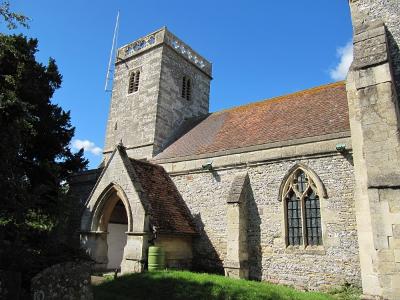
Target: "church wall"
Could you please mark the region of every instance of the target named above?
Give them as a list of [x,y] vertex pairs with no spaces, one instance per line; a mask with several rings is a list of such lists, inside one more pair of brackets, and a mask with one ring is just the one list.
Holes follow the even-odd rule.
[[[160,95],[158,101],[156,130],[155,135],[155,154],[159,153],[171,139],[174,133],[179,126],[186,119],[203,115],[208,113],[209,109],[210,76],[203,72],[196,66],[192,63],[188,61],[175,51],[168,46],[164,46],[163,52],[160,87]],[[182,84],[183,76],[191,79],[191,95],[189,100],[182,97]]]
[[[130,157],[137,158],[152,157],[153,153],[154,133],[156,120],[157,102],[159,90],[159,81],[161,69],[161,65],[162,47],[159,46],[147,52],[145,52],[121,62],[116,63],[115,70],[112,99],[110,106],[105,143],[104,152],[108,153],[107,158],[111,153],[116,145],[122,140]],[[131,70],[141,69],[140,75],[139,90],[128,95],[129,78]]]
[[400,97],[400,52],[399,48],[400,42],[400,17],[399,19],[400,3],[398,0],[386,0],[382,1],[372,0],[351,0],[351,9],[353,26],[356,32],[360,30],[366,24],[370,24],[375,21],[382,21],[384,22],[388,32],[388,42],[390,55],[392,60],[393,74],[395,78],[397,93]]
[[400,2],[395,0],[380,1],[362,0],[351,0],[352,19],[354,28],[354,60],[347,77],[347,85],[350,124],[353,141],[355,172],[355,202],[359,241],[363,292],[366,298],[400,299],[400,236],[397,231],[400,226],[399,194],[400,182],[400,143],[398,134],[399,130],[399,95],[394,90],[399,92],[400,58],[399,44],[400,40]]
[[[200,232],[200,238],[194,240],[193,246],[195,267],[206,270],[213,270],[221,272],[227,249],[227,199],[232,182],[238,173],[248,171],[251,197],[248,201],[248,227],[249,277],[252,278],[293,285],[308,289],[320,289],[328,286],[339,285],[349,282],[360,286],[360,272],[355,214],[353,199],[354,177],[351,155],[343,155],[333,151],[327,152],[315,153],[315,149],[331,148],[332,144],[339,142],[336,140],[307,145],[296,145],[297,153],[289,147],[279,149],[281,153],[292,154],[285,158],[267,159],[268,155],[261,156],[262,150],[246,154],[250,157],[257,157],[256,161],[249,162],[235,163],[239,154],[224,157],[225,166],[221,165],[210,172],[190,167],[198,165],[195,161],[177,162],[163,165],[170,171],[171,176],[192,214]],[[279,187],[284,176],[295,163],[302,163],[314,170],[321,179],[327,189],[328,199],[321,198],[321,209],[324,247],[312,250],[290,249],[286,247],[284,233],[284,217],[283,204],[278,199]],[[313,148],[314,154],[304,151]],[[174,173],[173,168],[180,170]],[[270,152],[278,149],[269,149]]]
[[155,241],[155,245],[163,248],[165,255],[165,264],[166,268],[171,269],[190,269],[191,267],[193,255],[192,250],[192,237],[163,234],[158,234],[157,238]]

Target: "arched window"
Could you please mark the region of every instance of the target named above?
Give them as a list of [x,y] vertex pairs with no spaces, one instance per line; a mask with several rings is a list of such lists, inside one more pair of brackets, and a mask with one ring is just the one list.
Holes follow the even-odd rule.
[[131,72],[129,80],[128,90],[128,94],[135,92],[137,92],[139,87],[140,75],[140,70],[135,71]]
[[181,97],[189,101],[191,98],[191,79],[186,76],[183,76],[182,80]]
[[[284,200],[285,214],[286,218],[285,223],[286,223],[287,245],[302,245],[309,246],[322,245],[322,232],[320,206],[320,195],[318,191],[317,185],[312,178],[309,173],[301,168],[297,168],[286,177],[286,181],[284,184],[283,190],[281,190],[282,200]],[[325,195],[325,190],[322,191]]]

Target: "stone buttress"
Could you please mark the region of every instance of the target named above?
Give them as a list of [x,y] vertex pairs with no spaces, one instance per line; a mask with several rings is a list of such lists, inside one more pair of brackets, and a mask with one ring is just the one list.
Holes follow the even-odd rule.
[[355,190],[355,200],[363,291],[365,296],[380,297],[387,299],[400,299],[400,172],[399,99],[395,89],[399,86],[400,55],[398,46],[400,39],[400,5],[398,1],[361,1],[351,1],[351,6],[354,29],[354,60],[348,75],[347,82],[350,122],[353,147],[356,185]]

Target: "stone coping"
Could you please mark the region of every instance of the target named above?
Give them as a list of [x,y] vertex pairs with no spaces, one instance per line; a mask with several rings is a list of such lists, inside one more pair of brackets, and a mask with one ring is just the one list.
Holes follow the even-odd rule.
[[199,54],[175,35],[168,30],[166,26],[151,33],[132,42],[121,47],[117,51],[117,59],[116,64],[122,63],[131,58],[149,51],[164,44],[184,58],[203,73],[211,78],[212,70],[212,64],[202,56]]

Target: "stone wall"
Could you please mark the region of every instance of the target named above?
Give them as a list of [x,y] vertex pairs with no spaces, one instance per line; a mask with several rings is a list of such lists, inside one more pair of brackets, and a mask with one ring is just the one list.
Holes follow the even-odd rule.
[[66,262],[68,263],[58,264],[46,269],[35,276],[31,282],[32,299],[64,299],[73,300],[78,299],[85,300],[89,300],[93,299],[93,296],[91,288],[91,264],[87,262]]
[[[179,125],[186,119],[208,113],[209,94],[211,75],[211,64],[167,30],[163,28],[119,49],[115,66],[112,96],[107,125],[104,152],[107,161],[114,147],[122,141],[130,157],[139,159],[144,158],[150,158],[161,151],[171,139]],[[139,91],[128,93],[129,80],[131,72],[140,69]],[[181,97],[182,79],[184,75],[191,77],[191,97],[189,101]]]
[[353,25],[355,32],[362,30],[363,26],[370,24],[375,21],[380,21],[385,23],[388,33],[388,40],[389,50],[391,58],[397,90],[397,95],[400,95],[400,52],[399,48],[400,42],[400,20],[399,16],[400,10],[400,1],[396,0],[351,0],[351,8]]
[[[160,82],[160,91],[157,110],[157,122],[155,136],[155,155],[162,151],[174,136],[177,129],[186,119],[207,114],[209,110],[209,101],[210,83],[211,77],[195,65],[185,59],[178,53],[168,46],[165,46],[163,50],[162,68]],[[190,100],[182,98],[182,85],[183,75],[191,79],[191,96]]]
[[[160,73],[161,73],[161,67],[162,47],[158,46],[147,52],[142,53],[137,56],[129,58],[126,61],[116,62],[112,96],[108,118],[104,152],[112,152],[115,146],[122,140],[122,141],[129,151],[132,147],[132,157],[137,158],[152,157],[153,151],[154,136]],[[140,77],[139,90],[128,95],[128,84],[131,70],[141,69]]]
[[186,269],[186,270],[191,268],[193,255],[192,250],[192,238],[190,237],[169,235],[163,234],[158,234],[157,238],[155,241],[155,246],[161,246],[165,253],[165,264],[166,268],[173,269]]
[[[329,154],[304,157],[294,157],[283,160],[276,160],[218,168],[211,171],[204,171],[200,169],[170,174],[192,213],[201,235],[194,243],[194,261],[203,269],[213,269],[220,272],[227,253],[227,199],[232,182],[239,172],[248,172],[250,186],[250,196],[247,202],[248,210],[248,229],[247,234],[249,257],[249,278],[265,280],[279,283],[288,284],[307,289],[321,289],[327,286],[338,285],[348,282],[360,286],[360,268],[359,263],[356,224],[353,198],[354,178],[352,162],[338,153]],[[306,165],[317,173],[327,190],[328,197],[321,200],[321,209],[323,233],[323,247],[316,249],[287,249],[284,234],[284,215],[282,202],[277,199],[282,179],[291,167],[298,162]],[[189,162],[183,162],[188,166],[193,165]]]
[[400,299],[400,236],[396,229],[400,227],[399,189],[400,183],[399,98],[395,91],[399,89],[400,57],[399,53],[400,31],[400,2],[395,0],[381,1],[360,0],[351,2],[353,23],[355,31],[354,38],[354,60],[347,78],[347,88],[355,172],[355,201],[358,230],[363,292],[367,295],[375,296],[385,299]]

